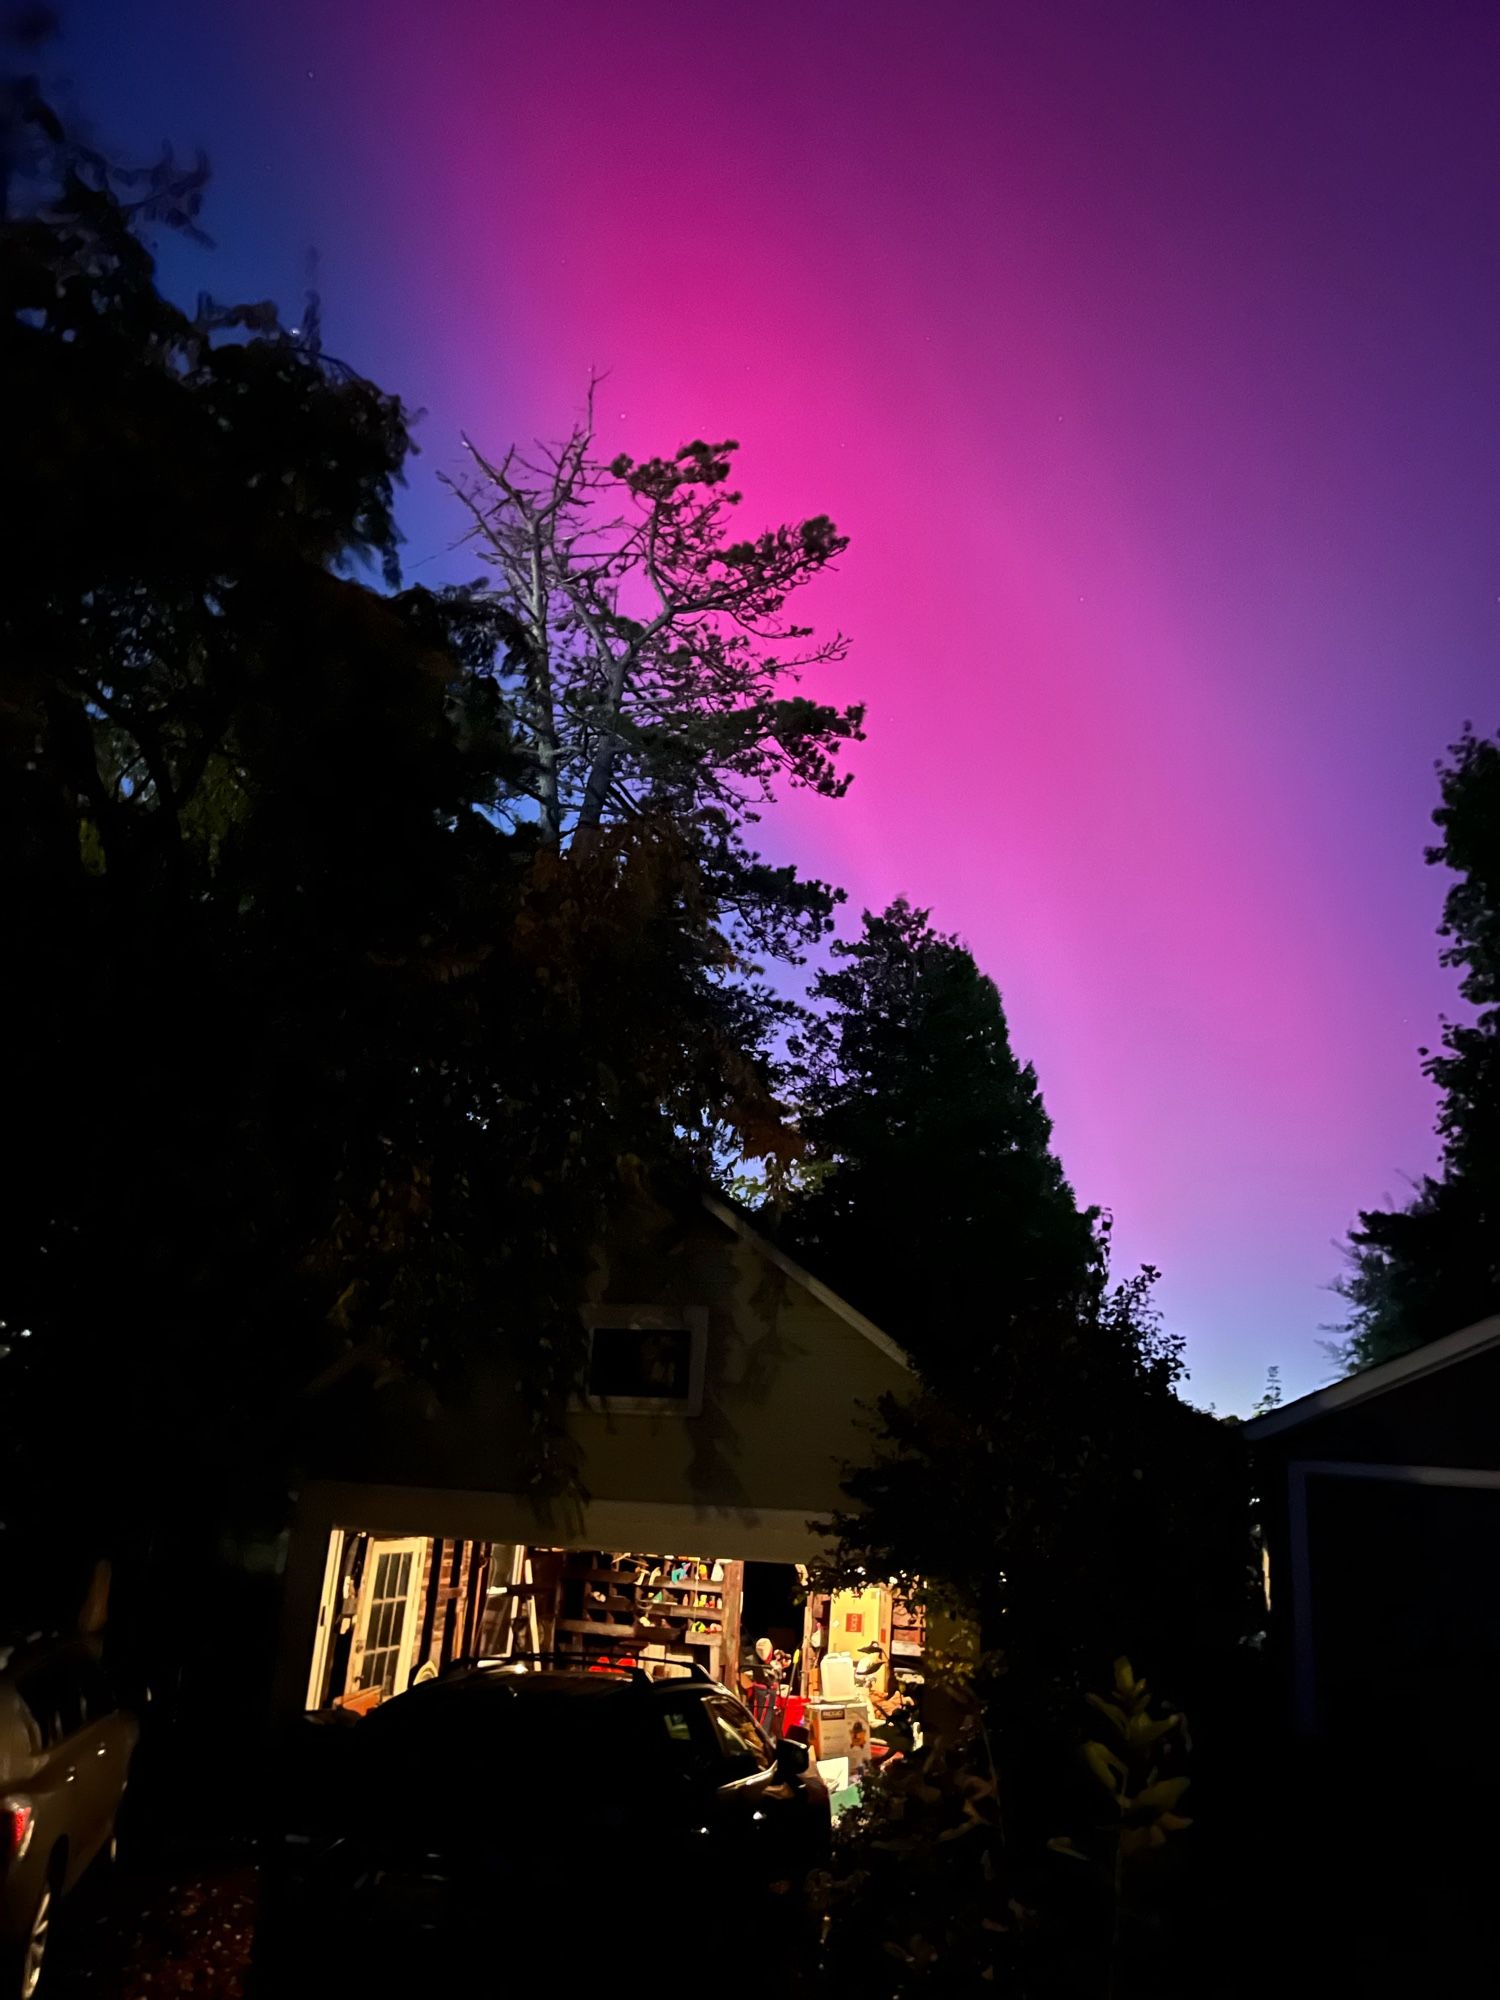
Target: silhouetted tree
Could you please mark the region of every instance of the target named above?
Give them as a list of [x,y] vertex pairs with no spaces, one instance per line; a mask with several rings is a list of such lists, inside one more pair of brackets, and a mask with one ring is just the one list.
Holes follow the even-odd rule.
[[289,331],[270,305],[180,308],[160,293],[142,228],[198,229],[205,165],[123,171],[70,139],[32,86],[12,91],[9,202],[0,236],[0,349],[12,512],[0,626],[0,997],[10,1053],[0,1386],[5,1535],[139,1547],[213,1536],[229,1516],[279,1523],[291,1467],[330,1404],[404,1375],[453,1394],[476,1355],[512,1361],[535,1431],[537,1477],[566,1480],[557,1417],[578,1361],[579,1277],[617,1190],[657,1162],[708,1169],[725,1146],[760,1155],[786,1142],[763,1051],[776,1011],[736,956],[683,799],[651,787],[585,845],[558,846],[517,803],[535,797],[538,748],[497,680],[495,605],[399,588],[393,498],[410,445],[403,406],[321,349],[315,313]]
[[1283,1401],[1283,1392],[1279,1365],[1268,1366],[1262,1392],[1252,1408],[1252,1416],[1258,1416],[1269,1414],[1280,1407]]
[[1153,1270],[1110,1285],[1105,1221],[1077,1204],[1055,1155],[1035,1073],[1012,1052],[999,995],[958,939],[934,931],[926,914],[899,901],[865,925],[814,989],[827,1011],[798,1048],[801,1117],[812,1149],[782,1224],[796,1250],[908,1346],[918,1377],[914,1394],[882,1403],[874,1459],[845,1479],[852,1506],[837,1519],[840,1570],[898,1578],[979,1624],[1011,1755],[1048,1716],[1066,1716],[1079,1683],[1126,1646],[1170,1677],[1189,1674],[1203,1652],[1231,1644],[1239,1632],[1249,1540],[1241,1451],[1233,1432],[1177,1399],[1183,1342],[1165,1329],[1152,1301]]
[[746,844],[745,831],[781,783],[837,798],[850,782],[835,761],[842,742],[860,739],[863,709],[820,703],[795,692],[803,669],[843,658],[842,636],[820,641],[787,613],[787,603],[848,545],[825,515],[736,539],[733,516],[742,496],[730,486],[736,442],[691,441],[670,457],[597,456],[591,384],[586,414],[561,443],[491,459],[469,442],[472,477],[448,482],[471,516],[471,540],[487,565],[486,581],[454,599],[483,609],[498,635],[495,686],[510,729],[527,753],[528,782],[514,802],[554,845],[663,812],[693,835],[704,883],[728,921],[754,946],[787,956],[828,929],[833,891],[761,862]]
[[1460,995],[1474,1012],[1471,1018],[1444,1022],[1441,1050],[1425,1055],[1424,1069],[1442,1092],[1436,1128],[1443,1146],[1439,1173],[1422,1178],[1411,1201],[1399,1210],[1363,1212],[1350,1238],[1351,1268],[1338,1287],[1351,1308],[1339,1354],[1350,1369],[1369,1366],[1500,1310],[1500,743],[1466,730],[1438,767],[1442,802],[1433,814],[1442,838],[1427,850],[1428,863],[1445,865],[1457,877],[1447,892],[1440,935],[1447,939],[1441,962],[1461,969]]
[[[1086,1318],[1102,1297],[1106,1260],[1098,1210],[1081,1210],[1050,1147],[1051,1127],[1032,1066],[1015,1057],[999,992],[958,939],[934,931],[928,914],[899,899],[879,915],[865,914],[859,936],[832,947],[836,963],[813,982],[814,1019],[792,1043],[792,1090],[815,1167],[785,1213],[784,1230],[819,1274],[899,1338],[934,1382],[960,1382],[995,1330],[1034,1308]],[[1024,1254],[1002,1254],[1002,1246],[1024,1246]]]

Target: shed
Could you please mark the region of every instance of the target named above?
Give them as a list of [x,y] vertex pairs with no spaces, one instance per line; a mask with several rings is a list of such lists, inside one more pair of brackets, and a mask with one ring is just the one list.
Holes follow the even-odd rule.
[[1472,1761],[1476,1731],[1489,1731],[1500,1689],[1500,1318],[1494,1316],[1260,1416],[1245,1427],[1255,1455],[1267,1534],[1272,1642],[1298,1734],[1344,1752],[1389,1741],[1397,1717],[1404,1757],[1434,1772],[1456,1774]]

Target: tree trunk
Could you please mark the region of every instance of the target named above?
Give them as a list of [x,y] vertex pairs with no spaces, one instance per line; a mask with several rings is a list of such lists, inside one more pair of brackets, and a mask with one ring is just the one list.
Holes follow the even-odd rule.
[[580,826],[597,827],[601,822],[613,779],[615,764],[621,741],[617,726],[633,654],[628,652],[613,658],[609,682],[606,712],[608,717],[591,765],[580,815]]
[[544,828],[550,845],[561,845],[562,816],[558,785],[558,744],[547,627],[547,607],[537,529],[532,527],[529,613],[531,625],[531,675],[536,716],[538,792]]

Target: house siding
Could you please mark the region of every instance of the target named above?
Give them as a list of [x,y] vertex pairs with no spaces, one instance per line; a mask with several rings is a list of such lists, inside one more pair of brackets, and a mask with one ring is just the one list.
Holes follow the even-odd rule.
[[[703,1402],[698,1416],[604,1414],[577,1408],[567,1418],[582,1485],[596,1501],[634,1501],[727,1513],[739,1511],[825,1513],[839,1503],[839,1467],[868,1456],[874,1407],[883,1395],[909,1392],[912,1380],[902,1365],[752,1247],[709,1219],[661,1249],[647,1244],[616,1255],[598,1273],[597,1304],[706,1309],[708,1333]],[[326,1480],[496,1493],[525,1491],[529,1431],[513,1385],[497,1371],[479,1374],[458,1403],[432,1416],[416,1398],[388,1392],[362,1433],[314,1470]]]

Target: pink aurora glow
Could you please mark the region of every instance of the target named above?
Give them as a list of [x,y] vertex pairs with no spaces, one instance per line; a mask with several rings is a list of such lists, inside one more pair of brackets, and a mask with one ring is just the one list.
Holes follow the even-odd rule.
[[1430,1103],[1415,1057],[1452,989],[1435,964],[1440,882],[1421,863],[1435,756],[1466,715],[1494,723],[1499,452],[1491,366],[1500,315],[1495,26],[1478,9],[1264,6],[756,1],[510,4],[233,7],[142,61],[165,0],[95,10],[83,75],[124,76],[143,127],[216,143],[226,256],[254,289],[292,292],[302,243],[322,243],[326,310],[338,349],[430,411],[407,517],[417,575],[454,572],[434,470],[453,461],[460,425],[493,443],[566,423],[592,366],[605,368],[604,436],[639,452],[706,434],[741,438],[748,516],[829,510],[855,540],[813,614],[852,635],[851,657],[818,691],[870,702],[870,737],[843,805],[791,805],[769,838],[870,905],[904,891],[965,936],[1004,990],[1018,1047],[1037,1062],[1067,1167],[1082,1195],[1114,1208],[1121,1256],[1163,1265],[1165,1303],[1190,1336],[1196,1397],[1243,1409],[1272,1360],[1298,1390],[1327,1372],[1314,1343],[1347,1222],[1431,1160]]

